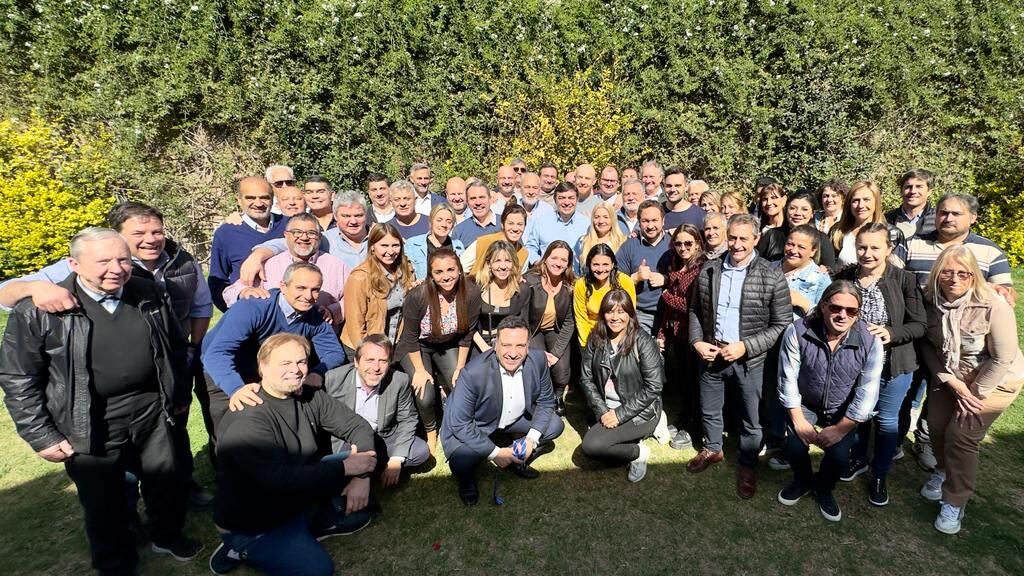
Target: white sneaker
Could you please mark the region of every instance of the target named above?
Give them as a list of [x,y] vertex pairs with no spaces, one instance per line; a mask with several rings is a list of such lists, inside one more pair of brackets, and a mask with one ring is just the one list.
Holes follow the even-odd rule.
[[787,470],[791,469],[791,466],[787,460],[783,456],[779,455],[776,455],[771,457],[768,463],[769,468],[773,470]]
[[639,448],[639,456],[629,464],[627,478],[629,482],[634,483],[641,481],[645,476],[647,472],[647,464],[650,454],[650,450],[642,441],[638,444]]
[[932,474],[927,482],[921,488],[920,493],[923,497],[931,501],[937,501],[941,500],[942,494],[942,486],[946,477],[945,472],[936,470]]
[[660,445],[664,445],[668,443],[672,437],[669,432],[667,417],[664,411],[661,411],[660,418],[656,428],[653,434],[654,437]]
[[935,529],[943,533],[953,535],[960,532],[965,506],[958,507],[942,502],[940,506],[940,511],[934,522]]
[[916,453],[918,465],[925,471],[933,471],[937,465],[937,461],[934,455],[931,444],[929,441],[918,439],[914,444],[914,452]]

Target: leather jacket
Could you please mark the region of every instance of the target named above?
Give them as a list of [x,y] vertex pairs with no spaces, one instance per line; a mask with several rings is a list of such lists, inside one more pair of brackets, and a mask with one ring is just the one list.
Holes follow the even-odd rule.
[[[27,297],[17,304],[11,314],[0,352],[0,385],[5,393],[4,402],[20,436],[37,452],[67,439],[76,452],[90,453],[93,448],[91,374],[88,355],[91,324],[80,308],[52,315],[38,309]],[[173,426],[175,412],[188,406],[191,400],[191,384],[187,369],[187,344],[161,290],[154,282],[141,278],[132,278],[125,284],[121,299],[138,307],[149,328],[163,416]],[[58,284],[77,295],[77,275],[73,274]]]
[[583,352],[580,383],[587,400],[598,420],[608,409],[604,399],[604,386],[611,376],[621,404],[614,412],[621,424],[631,420],[634,425],[639,425],[659,416],[661,412],[661,393],[665,377],[661,353],[657,344],[652,336],[642,331],[638,331],[634,345],[626,355],[621,358],[613,375],[606,343],[597,344],[594,338],[589,339]]

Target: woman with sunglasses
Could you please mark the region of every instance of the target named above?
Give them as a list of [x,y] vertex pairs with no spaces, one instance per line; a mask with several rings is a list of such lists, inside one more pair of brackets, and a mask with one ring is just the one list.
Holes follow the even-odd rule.
[[665,378],[660,352],[654,339],[639,327],[631,295],[620,288],[606,293],[600,304],[599,319],[583,352],[580,385],[598,422],[588,430],[583,439],[581,449],[587,457],[615,464],[629,462],[627,480],[638,483],[646,474],[650,450],[642,441],[653,434],[661,414],[661,390]]
[[475,280],[481,291],[481,307],[477,331],[473,338],[477,351],[484,352],[492,348],[497,336],[497,326],[506,317],[518,313],[522,304],[521,295],[525,293],[522,282],[521,268],[516,248],[510,242],[499,240],[489,245],[481,261],[483,265],[475,275]]
[[[839,521],[843,515],[833,495],[834,488],[848,463],[851,447],[856,439],[855,430],[858,424],[869,420],[877,402],[879,381],[882,373],[884,353],[881,339],[871,333],[866,323],[859,318],[862,303],[860,292],[854,284],[845,280],[837,280],[826,289],[818,305],[810,315],[797,321],[786,329],[781,340],[778,393],[781,404],[788,413],[786,436],[782,451],[793,472],[793,481],[779,492],[777,499],[782,505],[791,506],[813,490],[822,517],[830,521]],[[813,472],[809,452],[812,443],[825,451],[818,473]]]
[[[816,205],[811,193],[803,191],[796,191],[790,195],[786,201],[784,210],[785,220],[782,226],[767,230],[762,234],[757,246],[758,255],[770,261],[777,261],[783,258],[785,246],[791,230],[802,225],[813,225],[813,217]],[[818,247],[813,255],[813,259],[816,263],[829,268],[835,264],[836,257],[833,247],[826,234],[819,232],[819,237],[816,243]]]
[[376,333],[384,334],[393,340],[397,338],[402,307],[407,293],[412,287],[415,277],[411,266],[404,255],[402,236],[391,223],[374,224],[367,237],[367,259],[351,271],[344,289],[344,311],[345,323],[340,337],[348,358],[354,358],[356,348],[367,334]]
[[849,482],[868,471],[868,448],[872,427],[875,433],[868,499],[873,506],[886,506],[889,501],[886,483],[887,475],[900,444],[899,425],[900,410],[910,388],[918,363],[914,342],[925,334],[925,312],[922,295],[913,274],[887,263],[893,248],[887,226],[883,224],[868,224],[859,230],[856,237],[858,264],[840,272],[836,278],[852,281],[860,292],[862,302],[861,317],[871,333],[879,338],[884,346],[885,354],[878,401],[874,418],[860,425],[847,469],[840,480]]
[[402,307],[403,328],[394,352],[404,371],[410,375],[414,398],[427,439],[428,446],[432,452],[437,443],[436,403],[438,385],[444,395],[450,393],[468,359],[470,349],[477,326],[481,303],[480,291],[476,284],[463,276],[459,259],[450,248],[439,248],[428,257],[429,277],[410,292]]
[[629,276],[618,269],[613,248],[607,244],[600,243],[594,245],[586,255],[586,275],[576,280],[573,288],[576,327],[581,349],[585,346],[590,333],[598,321],[601,302],[606,294],[612,290],[622,289],[629,293],[635,304],[636,295],[634,283]]
[[927,330],[921,346],[922,360],[933,377],[929,383],[928,425],[937,465],[934,472],[921,491],[922,497],[942,503],[933,526],[942,533],[955,534],[960,530],[966,504],[975,491],[980,445],[990,427],[1018,396],[1024,383],[1024,358],[1019,347],[1014,310],[986,282],[974,255],[967,246],[956,245],[945,249],[935,261],[926,285]]
[[525,293],[520,315],[529,324],[531,338],[529,347],[543,349],[546,355],[557,404],[556,411],[560,417],[565,413],[564,397],[571,375],[571,354],[570,345],[575,332],[575,321],[572,296],[574,277],[572,266],[573,255],[570,246],[565,241],[555,240],[545,250],[542,257],[525,276]]
[[[657,342],[666,355],[666,363],[671,374],[694,375],[699,367],[692,348],[689,344],[688,326],[691,290],[693,283],[706,261],[700,232],[693,225],[683,224],[672,233],[672,253],[665,286],[661,296],[662,315],[655,331]],[[681,378],[666,391],[665,408],[669,422],[677,429],[674,434],[670,426],[670,447],[680,450],[693,446],[689,431],[698,431],[701,424],[698,411],[699,393],[695,378]]]
[[415,236],[408,240],[405,247],[406,255],[412,265],[417,279],[421,281],[427,277],[427,260],[430,254],[441,248],[449,248],[459,255],[463,254],[464,246],[460,240],[453,238],[450,234],[456,222],[456,213],[446,202],[432,206],[428,220],[430,231],[426,234]]

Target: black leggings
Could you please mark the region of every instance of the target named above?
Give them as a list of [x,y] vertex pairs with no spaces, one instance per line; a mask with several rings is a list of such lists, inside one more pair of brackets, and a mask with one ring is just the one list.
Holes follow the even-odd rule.
[[610,429],[606,428],[599,422],[592,426],[586,433],[583,439],[581,448],[584,454],[589,458],[612,464],[618,464],[636,459],[639,455],[639,448],[638,441],[652,435],[660,418],[660,411],[658,416],[637,425],[630,421],[620,423],[617,427]]
[[[554,393],[556,398],[561,398],[570,381],[572,369],[570,348],[568,346],[555,364],[549,367]],[[560,334],[553,330],[548,332],[539,332],[533,335],[530,341],[530,347],[541,349],[551,353],[554,345]]]
[[[420,352],[421,361],[424,368],[434,378],[434,385],[425,386],[422,399],[413,389],[414,400],[419,414],[420,420],[426,432],[431,432],[437,430],[436,408],[437,389],[439,385],[446,394],[450,393],[454,384],[452,380],[458,360],[459,347],[457,344],[453,346],[437,348],[421,345]],[[401,359],[400,363],[403,369],[409,376],[411,381],[416,370],[407,354]]]

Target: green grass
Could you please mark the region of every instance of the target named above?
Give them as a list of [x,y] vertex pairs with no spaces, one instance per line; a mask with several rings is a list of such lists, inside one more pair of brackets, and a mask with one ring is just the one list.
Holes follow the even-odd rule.
[[[531,482],[506,477],[502,484],[506,505],[498,508],[488,502],[493,476],[489,470],[481,475],[482,504],[471,510],[459,506],[453,481],[443,463],[382,496],[385,514],[370,528],[353,536],[326,542],[341,572],[353,574],[548,573],[739,574],[1024,574],[1024,426],[1024,403],[1018,401],[996,422],[984,447],[978,489],[968,508],[963,531],[956,537],[941,535],[930,526],[937,508],[916,493],[925,477],[909,456],[895,464],[890,478],[891,506],[877,510],[866,503],[866,480],[841,485],[836,492],[845,516],[839,525],[823,521],[810,497],[789,509],[776,503],[775,494],[789,479],[789,473],[762,470],[758,495],[752,501],[740,501],[734,494],[734,461],[699,475],[685,473],[684,462],[693,455],[655,446],[648,478],[636,485],[627,484],[623,468],[601,469],[578,455],[579,434],[570,426],[558,441],[556,451],[537,462],[542,478]],[[0,574],[80,574],[88,571],[88,550],[74,488],[60,467],[40,461],[16,435],[9,417],[2,415],[0,427]],[[189,564],[181,564],[141,551],[143,574],[208,574],[205,555]],[[218,543],[208,512],[190,512],[188,531],[204,541],[207,554]],[[194,410],[190,426],[194,447],[199,451],[203,423]],[[578,428],[583,411],[580,399],[572,398],[570,421]],[[208,485],[213,483],[206,458],[197,458],[198,473]],[[1019,333],[1024,334],[1024,303],[1017,304]],[[1015,271],[1017,288],[1024,294],[1024,271]],[[735,445],[726,448],[728,458],[734,459]]]

